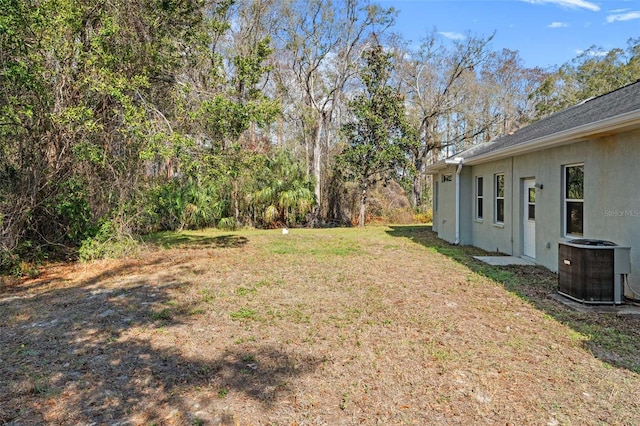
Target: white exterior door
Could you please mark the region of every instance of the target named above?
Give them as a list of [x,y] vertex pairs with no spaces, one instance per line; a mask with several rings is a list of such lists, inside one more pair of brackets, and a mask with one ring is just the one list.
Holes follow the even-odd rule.
[[523,203],[523,255],[535,259],[536,255],[535,234],[535,224],[536,210],[535,206],[536,202],[536,195],[535,180],[524,180]]

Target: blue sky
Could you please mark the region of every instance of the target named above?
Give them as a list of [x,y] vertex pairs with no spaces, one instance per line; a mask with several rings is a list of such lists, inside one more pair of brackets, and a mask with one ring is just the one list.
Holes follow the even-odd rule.
[[491,45],[494,50],[508,48],[519,52],[526,66],[547,68],[565,63],[593,45],[601,47],[603,52],[616,47],[626,48],[628,39],[640,37],[640,0],[610,0],[600,1],[578,0],[380,0],[376,2],[384,7],[393,7],[400,11],[394,30],[417,45],[422,37],[436,28],[443,37],[454,39],[469,34],[486,37],[495,31],[496,35]]

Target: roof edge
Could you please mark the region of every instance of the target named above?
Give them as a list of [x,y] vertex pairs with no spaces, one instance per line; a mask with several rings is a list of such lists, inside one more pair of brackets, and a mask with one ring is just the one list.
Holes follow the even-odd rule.
[[[464,159],[464,165],[474,165],[538,151],[547,148],[565,145],[580,142],[583,137],[606,133],[616,130],[622,130],[636,126],[640,126],[640,110],[635,110],[626,113],[556,133],[515,145],[477,156],[472,156]],[[449,165],[445,163],[445,159],[424,168],[427,174],[435,174]]]
[[450,167],[450,164],[445,163],[444,159],[432,164],[425,167],[425,173],[428,174],[432,174],[430,175],[436,174],[440,171]]
[[580,142],[582,138],[610,132],[615,130],[619,131],[636,126],[640,126],[640,110],[636,110],[574,128],[501,149],[474,157],[465,158],[465,164],[472,165],[524,154],[541,150],[547,148]]

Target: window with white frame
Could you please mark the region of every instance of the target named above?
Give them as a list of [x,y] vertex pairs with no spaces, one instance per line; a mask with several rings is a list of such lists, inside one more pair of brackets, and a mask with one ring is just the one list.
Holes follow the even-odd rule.
[[580,236],[584,235],[583,209],[584,199],[584,164],[564,165],[563,181],[564,191],[563,190],[564,210],[564,230],[566,235]]
[[494,178],[494,193],[495,197],[494,208],[494,222],[500,224],[504,224],[504,218],[505,190],[505,179],[504,174],[496,174]]
[[478,221],[483,219],[483,177],[477,176],[475,180],[475,192],[476,196],[475,209],[475,217]]

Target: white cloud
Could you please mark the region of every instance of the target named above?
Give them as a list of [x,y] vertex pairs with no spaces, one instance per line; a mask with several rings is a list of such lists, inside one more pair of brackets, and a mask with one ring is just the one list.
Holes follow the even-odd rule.
[[452,32],[440,32],[438,33],[446,38],[453,40],[463,40],[466,38],[463,34]]
[[568,24],[563,22],[553,22],[547,26],[550,28],[561,28],[568,27]]
[[618,14],[609,15],[606,19],[607,23],[612,23],[616,21],[625,21],[637,19],[640,19],[640,11],[629,11],[631,12],[627,12]]
[[[593,50],[589,50],[588,52],[587,50],[588,55],[594,57],[602,57],[606,56],[609,52],[609,51],[598,50],[598,51]],[[585,50],[578,49],[577,51],[576,49],[576,54],[581,55],[586,52],[585,51]]]
[[596,12],[600,10],[600,6],[592,2],[584,0],[520,0],[528,3],[537,4],[555,4],[562,7],[573,8],[581,8],[589,10]]

